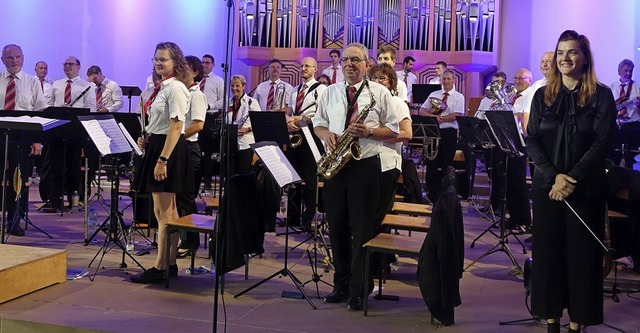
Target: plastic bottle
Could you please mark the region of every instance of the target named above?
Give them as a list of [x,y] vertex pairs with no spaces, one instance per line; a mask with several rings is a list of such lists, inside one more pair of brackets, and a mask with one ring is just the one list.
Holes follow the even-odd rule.
[[96,207],[90,207],[90,210],[88,216],[88,229],[91,233],[92,232],[98,227],[98,214],[95,208]]
[[288,196],[286,192],[281,196],[280,203],[280,208],[279,212],[283,214],[287,212],[288,198]]
[[126,251],[131,255],[135,254],[134,253],[135,242],[134,237],[134,230],[132,225],[129,229],[127,239],[126,247]]
[[78,191],[74,191],[71,198],[71,203],[72,207],[78,207],[79,205],[79,196]]

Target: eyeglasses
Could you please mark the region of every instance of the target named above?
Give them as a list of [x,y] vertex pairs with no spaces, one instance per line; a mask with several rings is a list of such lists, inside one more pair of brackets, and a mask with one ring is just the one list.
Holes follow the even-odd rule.
[[63,66],[67,66],[71,67],[72,66],[77,65],[77,63],[67,62],[61,64],[63,64]]
[[388,79],[387,77],[383,76],[373,76],[369,78],[373,81],[387,81]]
[[340,60],[342,63],[346,63],[349,61],[353,64],[357,64],[365,60],[357,57],[341,57]]
[[155,57],[150,60],[154,63],[164,63],[172,59],[168,58],[170,59],[166,58],[161,58]]
[[313,68],[317,66],[313,65],[308,65],[304,64],[306,65],[301,65],[301,68]]
[[526,80],[530,78],[527,77],[513,77],[513,79],[514,81],[519,80]]

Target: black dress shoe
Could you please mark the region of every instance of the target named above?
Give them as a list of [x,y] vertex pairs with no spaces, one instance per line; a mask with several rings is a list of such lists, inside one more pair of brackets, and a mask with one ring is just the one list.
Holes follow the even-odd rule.
[[[159,270],[153,267],[138,275],[132,276],[131,275],[130,280],[134,283],[147,284],[160,282],[164,281],[164,277],[165,271],[163,270]],[[177,275],[177,270],[176,272]],[[176,268],[177,269],[177,265]]]
[[178,268],[177,264],[173,265],[170,265],[169,268],[169,277],[177,277],[178,275]]
[[362,296],[350,296],[347,301],[347,309],[353,311],[359,311],[363,309],[363,300]]
[[335,289],[329,294],[324,297],[323,301],[326,303],[340,303],[345,301],[348,297],[348,291],[341,289],[337,288],[333,288]]

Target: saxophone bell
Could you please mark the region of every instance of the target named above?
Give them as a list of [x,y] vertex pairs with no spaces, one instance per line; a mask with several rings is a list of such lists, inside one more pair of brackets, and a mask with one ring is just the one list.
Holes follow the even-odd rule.
[[295,148],[299,147],[302,143],[302,135],[298,133],[290,133],[289,135],[290,143],[289,147]]

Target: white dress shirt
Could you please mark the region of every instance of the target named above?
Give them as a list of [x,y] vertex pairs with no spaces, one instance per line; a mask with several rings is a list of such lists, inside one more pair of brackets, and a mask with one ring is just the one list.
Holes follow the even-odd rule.
[[[372,98],[376,101],[375,106],[370,110],[364,122],[368,128],[379,128],[386,127],[395,133],[399,133],[398,124],[398,120],[392,102],[392,96],[387,88],[375,82],[368,81],[370,88],[364,87],[357,99],[358,108],[358,112],[360,112],[372,103]],[[313,127],[321,126],[326,128],[331,132],[340,135],[344,132],[347,113],[347,97],[346,93],[347,85],[346,80],[338,83],[330,85],[320,98],[316,113],[313,119]],[[362,148],[362,158],[372,157],[380,154],[382,150],[382,141],[364,138],[360,138],[359,142]],[[360,88],[364,81],[362,81],[355,85],[356,90]]]
[[428,83],[431,84],[441,84],[440,79],[440,77],[436,77],[431,79],[430,79]]
[[332,80],[334,71],[335,71],[336,75],[336,83],[344,81],[344,78],[342,70],[342,67],[339,63],[334,70],[333,65],[330,64],[329,67],[325,68],[321,73],[328,76],[330,80]]
[[[224,83],[223,79],[219,76],[212,72],[210,74],[206,74],[202,77],[204,81],[206,79],[203,92],[205,94],[207,102],[208,110],[219,111],[223,107],[223,103],[225,95],[224,90]],[[201,81],[197,84],[200,85]]]
[[[91,83],[77,76],[69,80],[72,80],[71,87],[71,102],[75,108],[89,108],[91,112],[96,112],[96,102],[95,89],[91,89],[92,87]],[[64,96],[68,78],[65,77],[54,82],[52,86],[52,100],[53,106],[65,106]],[[76,101],[75,100],[86,90],[86,93]]]
[[398,80],[396,89],[397,91],[397,96],[402,100],[406,102],[408,101],[408,92],[407,87],[404,81],[402,81]]
[[493,99],[491,99],[485,96],[481,100],[477,111],[475,115],[478,119],[486,120],[485,112],[493,110],[493,106],[497,103],[497,100]]
[[527,104],[528,102],[528,109],[524,112],[528,113],[530,112],[531,104],[536,91],[547,84],[547,79],[543,77],[543,78],[536,81],[528,88],[531,89],[531,93],[528,95],[528,99]]
[[[238,128],[251,128],[251,122],[249,116],[249,111],[261,111],[258,103],[256,99],[244,94],[240,100],[240,105],[235,120],[233,117],[233,112],[227,112],[227,122],[230,124],[234,124],[238,126]],[[253,131],[249,131],[243,135],[237,137],[238,145],[238,149],[241,150],[250,149],[249,145],[255,143]],[[231,97],[228,102],[229,107],[233,105],[233,97]],[[234,135],[234,133],[229,133],[229,135]]]
[[[454,90],[456,89],[451,89],[448,93],[449,95],[446,102],[447,108],[439,115],[444,116],[449,115],[455,113],[459,113],[460,116],[464,114],[465,110],[464,103],[464,96],[460,93]],[[424,108],[428,110],[432,108],[431,107],[429,100],[430,97],[434,97],[443,100],[445,91],[441,89],[430,94],[426,101],[422,104],[421,108]],[[454,121],[448,122],[443,122],[439,124],[439,129],[451,128],[458,129],[457,121]]]
[[[258,101],[260,110],[267,111],[267,104],[270,88],[271,90],[271,82],[274,82],[274,108],[278,109],[280,107],[286,107],[288,102],[291,100],[291,96],[294,89],[289,83],[285,82],[280,79],[274,81],[268,80],[260,83],[256,89],[254,94],[254,98]],[[282,105],[278,106],[278,86],[282,84],[284,87],[284,96],[282,96]]]
[[[207,104],[206,97],[203,92],[199,90],[199,85],[196,84],[189,88],[190,102],[190,107],[186,117],[185,128],[187,128],[195,121],[200,121],[204,122],[206,116]],[[197,142],[198,138],[198,134],[197,132],[191,136],[186,138],[187,141],[193,142]]]
[[523,132],[522,125],[522,118],[523,114],[530,111],[530,104],[534,93],[531,86],[519,93],[517,93],[521,96],[517,98],[513,103],[513,109],[514,115],[519,115],[516,118],[516,122],[521,133]]
[[[14,79],[16,92],[15,101],[15,106],[14,110],[41,111],[47,107],[43,92],[38,79],[22,71],[19,71]],[[10,73],[6,71],[0,72],[0,109],[4,108],[5,96],[7,87],[10,81]]]
[[[306,87],[306,91],[304,97],[301,107],[302,113],[301,115],[312,119],[316,112],[317,106],[317,102],[320,97],[327,88],[324,84],[319,84],[315,87],[313,91],[308,90],[318,82],[313,77],[305,83]],[[297,97],[301,88],[303,83],[295,88],[291,95],[291,99],[289,105],[292,109],[295,116],[299,110],[296,110],[297,104]]]
[[136,109],[136,113],[141,114],[142,114],[143,107],[144,105],[151,95],[153,93],[154,87],[148,87],[143,91],[142,91],[140,96],[138,105]]
[[[102,94],[102,105],[106,108],[108,112],[117,112],[122,109],[123,105],[122,94],[122,90],[119,85],[115,82],[106,78],[105,78],[101,84]],[[96,96],[97,96],[97,85],[93,84]]]
[[[626,107],[628,119],[620,119],[620,122],[633,122],[640,121],[640,108],[631,103],[630,105]],[[629,95],[628,100],[633,100],[640,97],[640,86],[637,82],[633,81]],[[618,80],[610,85],[610,88],[614,96],[614,100],[620,99],[620,87],[622,83]],[[629,82],[624,87],[625,94],[628,90],[628,86]]]
[[181,133],[184,134],[186,115],[188,113],[190,105],[190,97],[189,92],[183,83],[179,81],[174,77],[164,80],[161,84],[161,88],[149,108],[148,113],[148,123],[146,127],[147,132],[153,134],[167,134],[170,127],[170,119],[176,118],[181,121],[183,121],[183,125]]
[[[402,142],[389,142],[383,141],[383,149],[380,155],[381,167],[381,171],[384,172],[395,168],[402,172]],[[410,111],[408,105],[397,96],[392,96],[392,104],[398,120],[398,124],[405,119],[411,120]]]
[[40,85],[41,83],[41,87],[44,93],[44,95],[45,101],[48,106],[53,106],[52,102],[52,98],[51,95],[52,85],[54,81],[48,78],[45,78],[40,84],[40,80],[36,77],[36,81],[37,79]]
[[407,100],[408,102],[412,102],[412,85],[417,83],[417,78],[415,74],[411,72],[406,72],[403,70],[396,72],[399,83],[401,81],[406,84],[407,92]]

